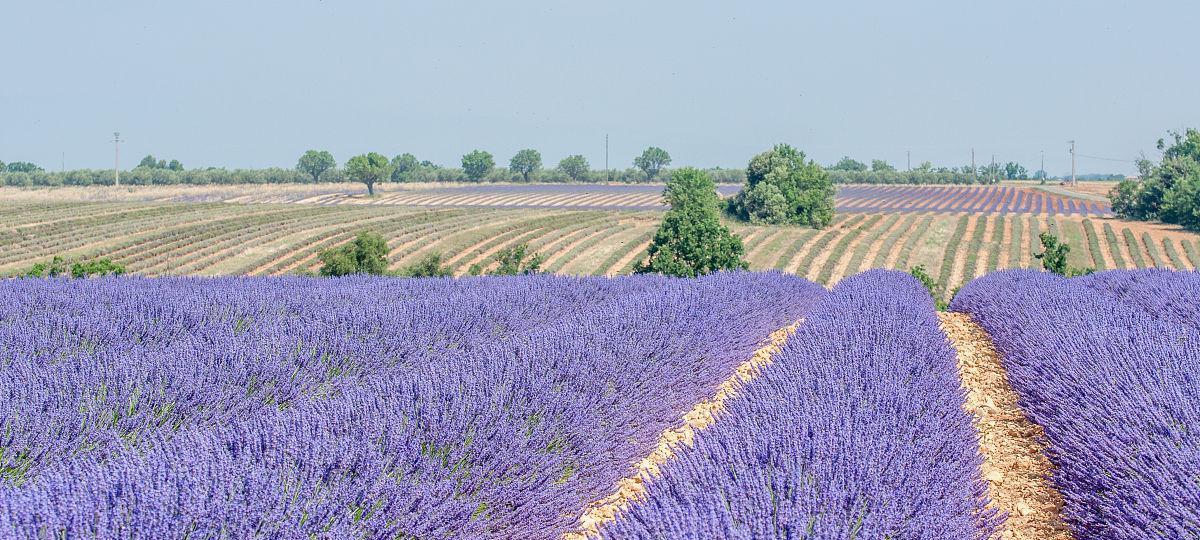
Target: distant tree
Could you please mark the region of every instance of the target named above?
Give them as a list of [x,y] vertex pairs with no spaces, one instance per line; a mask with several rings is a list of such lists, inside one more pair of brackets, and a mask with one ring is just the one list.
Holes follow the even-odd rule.
[[352,180],[366,184],[370,196],[374,196],[374,184],[385,180],[390,177],[390,161],[384,156],[374,152],[352,157],[346,164],[346,173]]
[[647,176],[648,180],[653,180],[661,170],[671,163],[671,159],[668,153],[663,149],[656,147],[649,147],[639,156],[634,161],[634,165],[643,171]]
[[1010,180],[1015,179],[1023,179],[1029,177],[1027,169],[1023,166],[1015,162],[1011,162],[1011,161],[1004,164],[1002,168],[1003,172],[1003,177]]
[[1144,158],[1138,160],[1139,180],[1122,180],[1110,191],[1109,196],[1114,213],[1123,218],[1141,220],[1160,220],[1167,223],[1177,224],[1191,230],[1200,230],[1200,130],[1188,129],[1183,133],[1171,132],[1172,141],[1158,140],[1157,148],[1164,153],[1161,162],[1156,164]]
[[319,259],[323,265],[319,272],[321,276],[342,276],[356,274],[366,274],[381,275],[387,272],[388,258],[388,247],[385,239],[379,234],[366,231],[361,231],[354,240],[342,246],[320,252]]
[[848,156],[843,156],[837,163],[829,168],[833,170],[854,171],[866,171],[868,168],[866,164],[853,159]]
[[439,253],[430,253],[414,264],[403,269],[400,273],[401,276],[408,277],[449,277],[453,275],[452,270],[448,267],[442,266],[442,255]]
[[121,275],[126,272],[124,266],[113,262],[107,258],[102,258],[85,262],[77,262],[72,265],[71,270],[72,277],[77,278],[84,278],[96,276]]
[[393,158],[391,162],[391,180],[394,182],[406,182],[410,180],[412,176],[421,166],[415,156],[409,153],[404,153]]
[[8,163],[5,167],[5,171],[12,173],[29,173],[42,172],[43,170],[41,167],[29,162],[16,161]]
[[7,171],[6,164],[2,161],[0,161],[0,172],[4,172]]
[[485,151],[478,150],[474,150],[462,157],[462,167],[464,172],[468,178],[474,181],[478,181],[485,177],[495,166],[493,155]]
[[545,259],[543,255],[529,252],[527,243],[499,250],[495,258],[498,267],[489,272],[489,275],[501,276],[512,275],[526,275],[540,272],[541,265]]
[[1032,179],[1045,180],[1049,177],[1045,170],[1040,169],[1033,173]]
[[[762,223],[787,223],[823,228],[832,222],[834,211],[833,200],[835,191],[828,172],[813,161],[807,160],[804,153],[786,144],[781,144],[752,158],[746,170],[746,181],[741,192],[729,201],[729,211],[744,220]],[[778,201],[778,195],[782,195],[785,202],[781,205]],[[764,183],[774,188],[761,187]]]
[[934,172],[934,167],[931,161],[922,161],[914,171],[921,173],[929,173]]
[[715,184],[706,172],[689,167],[673,171],[663,195],[672,206],[665,215],[649,247],[647,259],[636,264],[634,271],[638,273],[655,273],[683,277],[694,277],[720,270],[748,268],[747,263],[742,259],[744,248],[741,240],[720,222],[719,203]]
[[574,181],[579,181],[587,177],[591,167],[583,155],[571,155],[561,160],[557,167],[559,171],[566,175]]
[[174,171],[183,171],[184,169],[180,161],[176,160],[177,159],[172,159],[167,165],[167,169]]
[[524,182],[530,182],[530,175],[541,169],[542,165],[542,158],[538,151],[531,149],[523,149],[511,158],[509,167],[511,171],[521,174]]
[[153,155],[146,155],[140,162],[136,167],[153,169],[158,168],[158,162]]
[[307,174],[312,177],[314,183],[319,182],[321,175],[336,166],[336,161],[330,152],[324,151],[308,150],[299,158],[296,169],[301,172]]
[[1069,245],[1059,240],[1056,236],[1049,233],[1044,232],[1039,235],[1039,239],[1043,248],[1043,253],[1035,254],[1035,258],[1040,259],[1045,270],[1067,277],[1091,274],[1095,269],[1082,269],[1072,268],[1068,266],[1067,258],[1070,251]]
[[896,171],[895,167],[888,163],[887,161],[878,159],[873,159],[871,164],[871,168],[872,172],[894,172]]

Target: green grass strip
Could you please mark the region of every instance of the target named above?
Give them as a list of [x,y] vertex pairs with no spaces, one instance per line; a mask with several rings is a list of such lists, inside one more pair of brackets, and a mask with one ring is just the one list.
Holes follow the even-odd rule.
[[1148,231],[1142,233],[1141,239],[1155,267],[1162,268],[1167,268],[1169,267],[1156,245],[1152,236]]
[[1025,266],[1025,262],[1021,258],[1021,239],[1024,228],[1024,221],[1018,216],[1014,216],[1012,220],[1013,229],[1012,238],[1008,240],[1009,250],[1009,259],[1007,265],[1010,268],[1021,268]]
[[1182,239],[1181,243],[1188,258],[1191,262],[1193,268],[1200,270],[1200,251],[1198,251],[1195,245],[1189,239]]
[[912,227],[913,222],[918,218],[917,214],[906,214],[900,226],[885,238],[881,247],[877,252],[874,258],[870,263],[872,268],[883,268],[890,252],[889,247],[894,245],[898,242],[902,235],[909,231]]
[[1121,231],[1125,242],[1136,268],[1146,268],[1148,267],[1142,254],[1142,251],[1136,238],[1132,232],[1126,228]]
[[850,244],[866,229],[871,229],[882,219],[882,215],[877,214],[866,220],[843,236],[834,246],[829,256],[822,266],[816,281],[823,285],[827,285],[838,262],[845,254]]
[[[811,269],[811,265],[819,255],[823,252],[836,235],[836,229],[831,227],[829,231],[813,243],[812,247],[797,269],[795,275],[805,277]],[[861,214],[847,220],[842,227],[837,227],[848,229],[856,226],[865,219],[865,215]]]
[[942,262],[939,272],[938,285],[939,296],[944,300],[947,296],[950,277],[952,273],[953,265],[959,247],[963,240],[969,221],[969,214],[964,214],[959,219],[955,229],[947,243]]
[[799,236],[795,239],[789,247],[780,254],[774,266],[778,270],[785,270],[791,261],[807,243],[811,239],[818,233],[818,229],[808,229],[801,232]]
[[1175,248],[1169,237],[1164,237],[1162,240],[1162,244],[1165,252],[1173,267],[1179,270],[1186,270],[1187,266],[1178,252]]
[[1117,237],[1115,232],[1109,223],[1104,223],[1103,227],[1105,238],[1115,265],[1118,270],[1127,267],[1124,257],[1121,253]]
[[993,272],[998,268],[1000,256],[1004,242],[1004,235],[1007,219],[1005,215],[998,215],[991,236],[991,240],[989,244],[988,257],[985,272],[989,273]]
[[887,221],[877,227],[873,228],[872,232],[857,246],[846,267],[845,275],[852,275],[860,270],[867,253],[873,245],[877,245],[880,237],[898,221],[902,215],[897,213],[891,215]]
[[926,215],[918,226],[912,229],[913,233],[907,236],[899,254],[896,264],[896,268],[906,271],[911,270],[908,266],[911,256],[924,232],[927,231],[933,219],[933,215]]
[[1030,259],[1027,264],[1034,268],[1040,268],[1041,265],[1039,261],[1032,257],[1033,254],[1042,253],[1040,238],[1040,225],[1037,216],[1029,216],[1028,223],[1030,229],[1029,244],[1030,252]]
[[974,278],[978,262],[978,255],[979,251],[982,246],[988,220],[988,215],[980,215],[975,229],[967,246],[968,251],[964,263],[962,279],[968,281]]
[[1082,221],[1083,230],[1086,237],[1087,243],[1095,269],[1100,270],[1106,270],[1107,268],[1101,250],[1098,236],[1093,223],[1090,219],[1085,218]]

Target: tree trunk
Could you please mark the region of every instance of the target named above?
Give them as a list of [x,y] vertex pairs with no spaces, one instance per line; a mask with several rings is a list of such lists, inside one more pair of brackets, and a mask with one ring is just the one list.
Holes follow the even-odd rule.
[[373,186],[374,182],[370,181],[367,181],[366,183],[368,190],[368,195],[373,197],[374,193]]

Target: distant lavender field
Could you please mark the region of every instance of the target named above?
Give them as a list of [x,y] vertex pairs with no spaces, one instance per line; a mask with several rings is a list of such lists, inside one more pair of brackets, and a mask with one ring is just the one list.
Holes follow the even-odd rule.
[[826,292],[808,281],[787,275],[738,273],[688,280],[644,276],[613,279],[542,276],[467,279],[295,278],[8,280],[0,284],[0,482],[0,538],[446,538],[555,538],[571,528],[588,503],[603,496],[691,405],[707,395],[774,330],[800,318]]

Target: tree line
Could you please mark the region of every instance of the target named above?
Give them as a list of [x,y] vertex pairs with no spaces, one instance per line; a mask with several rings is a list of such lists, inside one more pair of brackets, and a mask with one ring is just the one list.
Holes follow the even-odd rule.
[[1157,221],[1179,225],[1187,229],[1200,231],[1200,130],[1188,129],[1183,133],[1169,132],[1170,140],[1158,139],[1157,149],[1163,152],[1161,161],[1156,163],[1144,158],[1138,161],[1139,177],[1135,180],[1122,180],[1110,191],[1109,196],[1114,213],[1123,218],[1146,221]]
[[[390,158],[378,153],[360,154],[370,159],[351,169],[349,160],[340,166],[329,151],[309,150],[302,155],[294,168],[230,169],[209,167],[185,170],[179,160],[156,159],[153,155],[145,156],[133,170],[121,172],[121,183],[129,185],[226,184],[256,184],[370,182],[369,191],[379,182],[437,182],[648,183],[659,181],[669,169],[673,159],[665,149],[650,146],[634,159],[631,167],[612,170],[595,170],[583,155],[569,155],[550,167],[536,149],[522,149],[512,156],[505,167],[492,153],[477,149],[463,155],[457,167],[443,166],[405,152]],[[1015,162],[974,167],[934,167],[928,160],[912,170],[902,171],[883,160],[872,160],[870,165],[844,156],[839,162],[823,167],[833,182],[839,184],[985,184],[1007,179],[1047,179],[1044,170],[1030,175],[1025,167]],[[68,186],[113,185],[114,175],[111,169],[82,169],[59,172],[47,171],[30,162],[0,163],[0,186]],[[744,169],[713,167],[703,170],[718,184],[733,184],[746,182]]]

